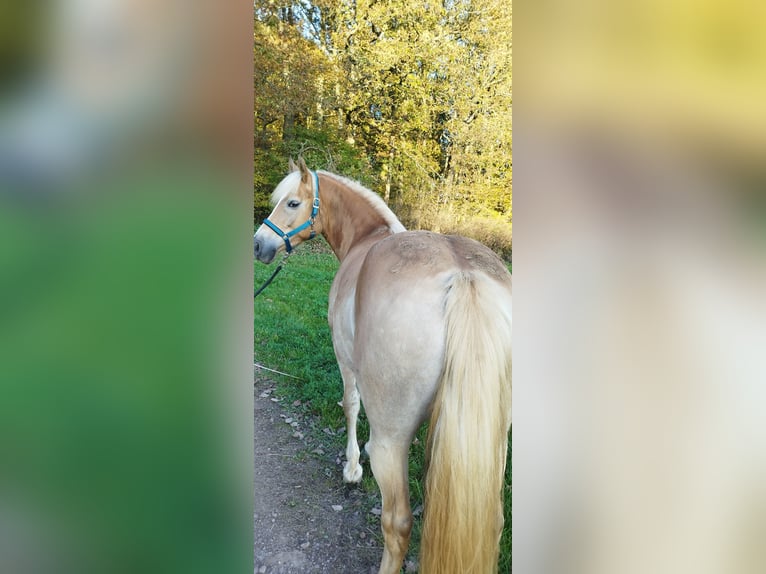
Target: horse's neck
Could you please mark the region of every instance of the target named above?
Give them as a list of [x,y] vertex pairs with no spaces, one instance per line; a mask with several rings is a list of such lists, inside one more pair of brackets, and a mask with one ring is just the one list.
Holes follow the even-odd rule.
[[392,233],[382,215],[361,196],[334,179],[325,183],[322,195],[320,212],[322,219],[322,233],[341,263],[352,251],[367,250],[376,242]]

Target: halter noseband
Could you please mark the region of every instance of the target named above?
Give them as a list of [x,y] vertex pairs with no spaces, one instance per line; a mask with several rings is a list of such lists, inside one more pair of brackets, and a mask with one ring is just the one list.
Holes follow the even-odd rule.
[[309,239],[313,239],[315,236],[314,225],[315,219],[318,213],[320,204],[319,193],[319,182],[317,172],[312,172],[314,180],[314,197],[312,206],[312,210],[310,218],[298,227],[288,232],[284,232],[275,224],[267,218],[262,222],[281,237],[285,244],[286,251],[289,255],[293,249],[290,241],[290,237],[294,236],[310,226],[311,232]]

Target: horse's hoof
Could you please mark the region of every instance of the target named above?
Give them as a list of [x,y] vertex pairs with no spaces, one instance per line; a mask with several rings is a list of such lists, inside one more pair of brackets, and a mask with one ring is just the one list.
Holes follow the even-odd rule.
[[346,462],[344,466],[343,475],[344,482],[351,483],[360,483],[363,473],[362,465],[357,464],[352,467],[350,462]]

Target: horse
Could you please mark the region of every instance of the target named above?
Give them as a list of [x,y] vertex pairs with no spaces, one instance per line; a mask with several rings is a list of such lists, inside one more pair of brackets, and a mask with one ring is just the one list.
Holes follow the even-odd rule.
[[425,501],[419,569],[426,574],[484,574],[497,571],[499,543],[503,525],[502,493],[511,418],[511,275],[501,260],[487,247],[471,239],[422,231],[407,231],[379,195],[348,178],[325,171],[310,171],[301,157],[272,193],[273,210],[254,235],[254,257],[267,265],[283,250],[288,256],[296,245],[321,233],[341,263],[330,290],[328,315],[333,345],[343,382],[343,407],[347,425],[347,444],[343,478],[346,483],[359,483],[363,473],[357,436],[357,419],[362,399],[371,432],[365,447],[382,497],[381,525],[385,544],[379,574],[398,574],[408,548],[413,520],[410,506],[408,480],[408,450],[420,425],[429,419]]

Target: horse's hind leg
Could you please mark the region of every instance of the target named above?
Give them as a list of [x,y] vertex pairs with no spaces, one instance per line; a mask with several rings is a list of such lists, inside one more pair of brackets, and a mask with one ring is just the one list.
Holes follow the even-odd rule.
[[381,492],[382,504],[381,524],[385,543],[379,574],[398,574],[409,545],[412,521],[409,498],[407,455],[409,445],[380,443],[371,437],[368,447],[373,472]]
[[357,483],[361,481],[363,471],[362,467],[359,463],[360,452],[357,440],[357,421],[360,408],[360,396],[357,388],[354,374],[351,368],[340,365],[344,387],[343,406],[347,424],[347,442],[346,455],[347,461],[344,466],[343,475],[344,481],[350,483]]

